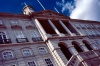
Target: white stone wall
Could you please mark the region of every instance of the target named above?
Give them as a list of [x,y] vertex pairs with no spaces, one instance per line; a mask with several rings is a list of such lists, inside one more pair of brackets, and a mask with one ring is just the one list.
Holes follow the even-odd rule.
[[[1,57],[0,62],[0,66],[3,66],[1,65],[6,66],[11,64],[15,64],[19,66],[27,66],[27,62],[30,61],[35,61],[36,65],[39,66],[46,66],[46,64],[44,60],[44,59],[49,58],[50,58],[54,65],[55,63],[53,60],[52,56],[51,56],[47,46],[45,45],[47,44],[24,44],[20,45],[15,45],[5,46],[7,45],[0,47],[0,59]],[[14,58],[12,59],[3,59],[2,52],[5,50],[9,50],[7,49],[12,50],[13,50]],[[23,56],[21,49],[23,48],[31,48],[32,52],[32,55],[30,56]],[[47,53],[45,54],[40,54],[38,50],[38,47],[45,47],[47,51]]]

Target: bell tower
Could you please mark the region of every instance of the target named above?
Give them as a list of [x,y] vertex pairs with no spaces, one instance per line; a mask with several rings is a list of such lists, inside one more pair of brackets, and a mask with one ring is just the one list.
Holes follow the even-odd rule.
[[30,15],[28,16],[32,15],[33,11],[34,13],[34,8],[32,6],[28,5],[25,3],[24,2],[25,5],[23,9],[23,14],[26,15]]

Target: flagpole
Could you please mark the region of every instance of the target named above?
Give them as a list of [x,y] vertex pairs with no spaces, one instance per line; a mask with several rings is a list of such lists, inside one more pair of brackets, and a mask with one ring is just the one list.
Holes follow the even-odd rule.
[[57,8],[54,7],[54,9],[55,9],[58,14],[59,12],[57,9]]
[[37,0],[38,2],[44,10],[46,10],[42,4],[39,0]]

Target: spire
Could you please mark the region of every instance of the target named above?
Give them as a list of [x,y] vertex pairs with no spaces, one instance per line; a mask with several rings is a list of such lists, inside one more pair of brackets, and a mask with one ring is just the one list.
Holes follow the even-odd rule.
[[30,15],[28,16],[32,15],[32,14],[34,11],[33,7],[28,5],[24,2],[23,4],[25,5],[23,9],[23,14],[26,15]]

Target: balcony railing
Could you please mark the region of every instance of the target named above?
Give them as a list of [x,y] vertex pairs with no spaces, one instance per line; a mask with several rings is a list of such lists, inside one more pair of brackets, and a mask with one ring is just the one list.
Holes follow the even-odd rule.
[[27,38],[16,38],[16,41],[19,43],[29,42]]
[[11,39],[0,39],[0,44],[2,44],[11,43]]
[[33,42],[43,41],[42,38],[43,37],[34,37],[36,38],[32,38]]

